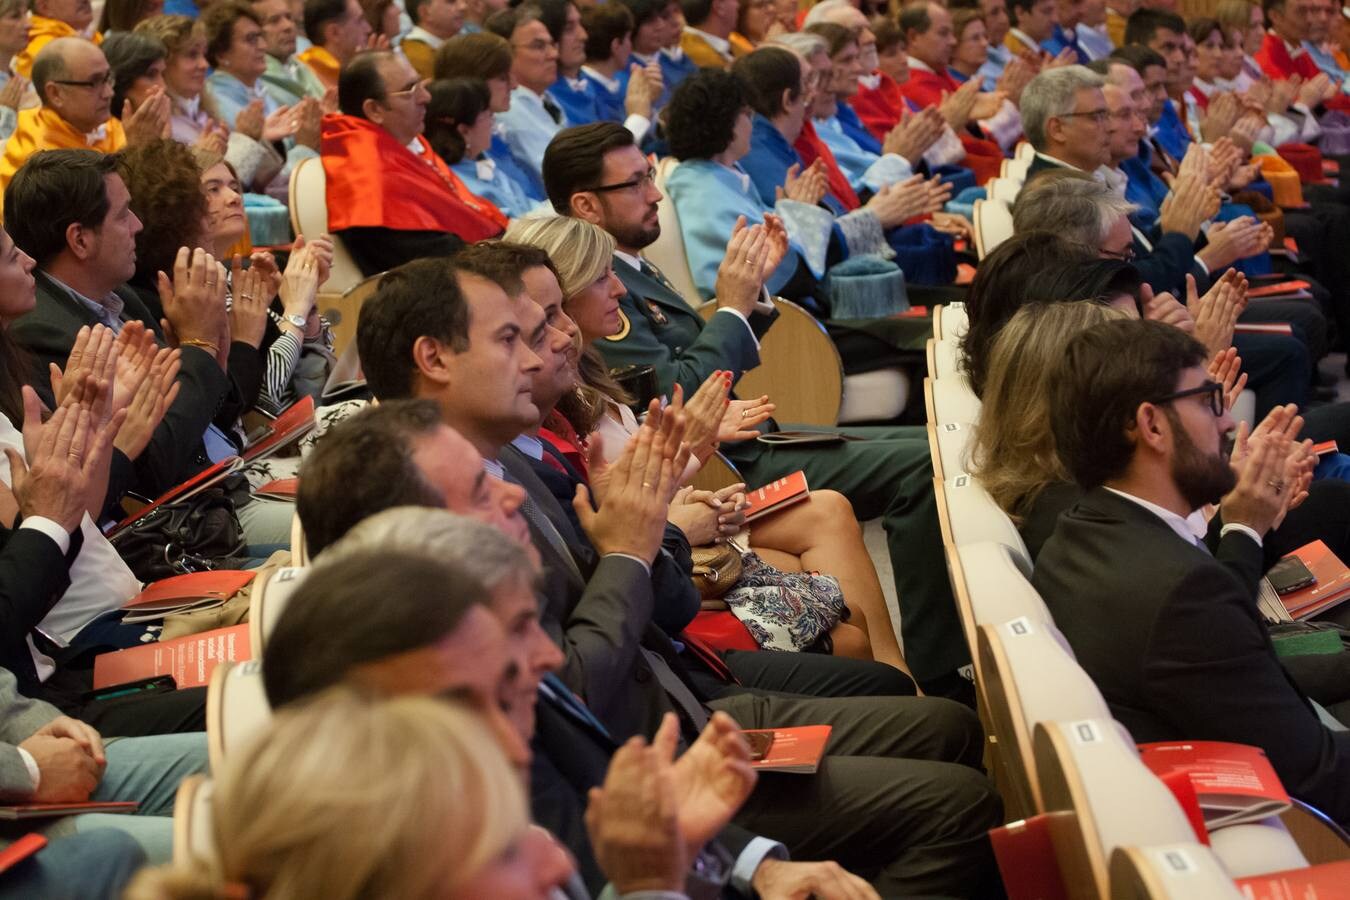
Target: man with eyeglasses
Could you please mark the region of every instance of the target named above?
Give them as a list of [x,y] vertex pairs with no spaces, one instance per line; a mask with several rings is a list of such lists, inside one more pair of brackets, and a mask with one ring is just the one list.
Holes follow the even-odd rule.
[[369,41],[372,31],[357,0],[304,0],[304,29],[312,45],[297,57],[309,68],[326,89],[337,87],[340,71]]
[[[1268,434],[1233,442],[1235,423],[1225,410],[1221,386],[1209,380],[1206,348],[1180,330],[1158,322],[1127,321],[1102,324],[1069,339],[1052,380],[1050,421],[1059,458],[1085,496],[1061,518],[1037,559],[1033,582],[1082,667],[1093,678],[1112,714],[1137,741],[1216,740],[1251,744],[1263,749],[1290,795],[1314,805],[1341,824],[1350,823],[1350,732],[1328,728],[1345,703],[1320,713],[1280,665],[1255,603],[1265,565],[1261,542],[1303,493],[1308,468],[1289,461],[1298,455],[1288,409]],[[1218,502],[1217,520],[1207,523],[1203,507]]]
[[158,138],[167,121],[168,111],[167,97],[161,93],[145,103],[123,123],[112,117],[111,105],[114,89],[110,67],[99,46],[81,38],[60,38],[47,44],[38,55],[32,70],[33,86],[41,101],[40,107],[19,111],[15,131],[6,142],[4,156],[0,163],[0,193],[7,186],[17,170],[37,151],[55,149],[89,149],[111,154],[131,143],[144,143]]
[[424,256],[450,256],[469,243],[500,235],[508,220],[494,204],[472,194],[421,136],[429,93],[407,59],[392,51],[366,51],[355,56],[342,71],[338,88],[340,113],[323,117],[321,155],[326,177],[326,195],[329,230],[339,237],[364,275],[372,275]]
[[1085,67],[1075,65],[1044,71],[1031,80],[1022,92],[1020,108],[1024,132],[1036,154],[1027,172],[1028,181],[1040,171],[1056,167],[1070,167],[1093,175],[1110,161],[1110,120],[1102,90],[1105,79]]
[[261,25],[267,57],[262,81],[269,95],[280,105],[291,105],[306,97],[322,98],[326,90],[313,71],[296,57],[297,37],[297,25],[287,0],[254,0],[251,6]]

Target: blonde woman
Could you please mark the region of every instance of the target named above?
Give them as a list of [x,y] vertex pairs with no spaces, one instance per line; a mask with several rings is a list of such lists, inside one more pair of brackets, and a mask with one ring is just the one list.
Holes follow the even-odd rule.
[[340,688],[302,706],[281,712],[259,741],[231,758],[216,784],[212,831],[219,864],[200,862],[190,869],[168,867],[143,873],[126,893],[128,900],[246,897],[254,900],[311,897],[339,900],[380,897],[404,900],[545,900],[572,876],[572,862],[560,845],[540,829],[531,827],[524,790],[488,726],[470,709],[442,699],[409,696],[378,702]]
[[[508,229],[505,240],[537,247],[548,254],[559,274],[563,312],[573,321],[583,346],[578,394],[558,407],[583,440],[598,432],[606,457],[617,457],[638,424],[591,344],[622,329],[618,300],[626,292],[613,270],[614,238],[598,226],[570,217],[517,220]],[[851,615],[831,632],[835,655],[879,661],[906,670],[877,575],[862,538],[861,529],[846,497],[834,491],[813,490],[807,500],[755,522],[751,530],[752,549],[765,561],[785,571],[816,571],[837,577]],[[710,423],[712,445],[733,435],[745,436],[740,423],[763,421],[773,409],[767,397],[727,402],[723,421]],[[721,527],[733,532],[739,528],[741,515],[734,497],[729,493],[719,519]],[[698,393],[717,392],[724,398],[731,386],[725,373],[715,373]],[[672,504],[672,521],[686,530],[681,510]]]

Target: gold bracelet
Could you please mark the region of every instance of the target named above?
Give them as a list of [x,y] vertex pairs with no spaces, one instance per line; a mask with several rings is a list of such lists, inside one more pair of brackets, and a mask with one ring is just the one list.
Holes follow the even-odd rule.
[[216,345],[204,340],[196,339],[188,339],[179,341],[180,346],[192,346],[201,348],[209,352],[213,357],[217,355],[219,351]]

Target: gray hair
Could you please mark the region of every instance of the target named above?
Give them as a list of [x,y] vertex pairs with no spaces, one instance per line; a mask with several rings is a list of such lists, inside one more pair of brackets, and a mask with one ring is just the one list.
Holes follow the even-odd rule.
[[822,0],[809,10],[802,23],[802,30],[814,25],[833,21],[830,14],[835,10],[841,10],[845,8],[858,9],[848,0]]
[[1127,216],[1137,208],[1106,184],[1087,174],[1069,169],[1060,168],[1040,173],[1025,185],[1019,193],[1012,209],[1014,234],[1051,227],[1061,237],[1094,249],[1100,248],[1114,223],[1122,216]]
[[824,38],[816,34],[798,31],[790,33],[781,34],[769,39],[764,43],[780,45],[796,53],[804,59],[809,60],[818,53],[824,52],[828,54],[828,45]]
[[323,553],[323,564],[327,566],[346,557],[372,551],[416,553],[425,554],[460,571],[490,591],[514,577],[532,583],[537,571],[525,548],[493,526],[469,517],[430,507],[401,506],[384,510],[361,521]]
[[1062,117],[1073,112],[1078,90],[1104,87],[1105,81],[1103,77],[1081,65],[1072,65],[1043,72],[1034,77],[1023,90],[1019,105],[1025,135],[1035,149],[1044,150],[1046,146],[1046,125],[1050,118]]

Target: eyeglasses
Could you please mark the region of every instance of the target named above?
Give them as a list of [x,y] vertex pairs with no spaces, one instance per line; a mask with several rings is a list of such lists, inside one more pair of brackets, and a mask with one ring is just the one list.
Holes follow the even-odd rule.
[[419,79],[410,86],[398,91],[386,92],[386,98],[392,98],[396,97],[407,98],[411,98],[418,90],[423,89],[430,83],[431,79]]
[[1115,259],[1130,263],[1136,259],[1136,255],[1133,246],[1120,250],[1111,250],[1103,249],[1099,250],[1100,257]]
[[544,52],[557,47],[557,42],[549,39],[538,39],[526,44],[513,44],[514,49],[523,49],[535,52]]
[[1109,116],[1108,110],[1103,109],[1086,112],[1078,112],[1066,113],[1056,117],[1059,118],[1074,118],[1078,117],[1089,118],[1099,125],[1105,124]]
[[1155,404],[1162,404],[1192,396],[1208,395],[1209,406],[1213,414],[1217,417],[1223,416],[1225,410],[1223,385],[1210,380],[1197,387],[1171,393],[1151,401]]
[[53,80],[53,83],[65,86],[69,86],[89,88],[97,91],[112,83],[113,77],[111,70],[91,76],[88,80]]
[[649,168],[645,173],[629,181],[609,185],[605,185],[589,188],[590,192],[606,192],[626,190],[638,187],[644,188],[650,185],[654,185],[655,177],[655,172],[654,168]]

